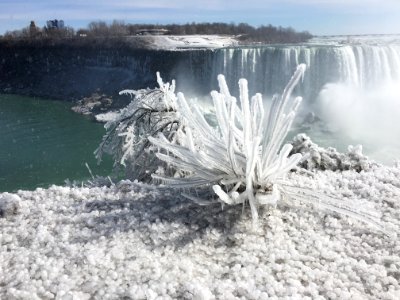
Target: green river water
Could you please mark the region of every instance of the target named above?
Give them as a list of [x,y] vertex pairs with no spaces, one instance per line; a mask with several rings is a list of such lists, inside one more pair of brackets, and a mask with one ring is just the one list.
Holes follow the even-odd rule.
[[75,180],[84,180],[91,177],[85,165],[87,162],[94,174],[105,175],[110,173],[112,164],[110,158],[98,166],[93,154],[105,131],[102,124],[95,123],[82,116],[70,111],[71,104],[66,102],[46,100],[35,98],[13,95],[0,95],[0,192],[9,191],[15,191],[19,189],[34,189],[38,187],[47,187],[52,184],[63,184],[66,179]]

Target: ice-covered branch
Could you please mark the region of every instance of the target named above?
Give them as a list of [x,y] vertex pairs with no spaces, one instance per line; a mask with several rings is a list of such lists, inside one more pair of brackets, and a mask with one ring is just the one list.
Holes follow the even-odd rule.
[[177,127],[178,119],[176,113],[177,100],[175,93],[175,84],[173,80],[172,84],[163,82],[158,72],[157,74],[158,88],[143,90],[124,90],[119,93],[122,95],[128,95],[133,98],[130,104],[125,108],[119,112],[115,119],[105,124],[107,132],[95,153],[96,156],[100,161],[103,153],[111,154],[114,158],[114,165],[117,170],[122,164],[127,178],[147,181],[151,180],[150,174],[154,173],[160,165],[153,154],[149,152],[150,144],[148,140],[148,136],[155,136],[161,132],[169,135],[175,131]]
[[[381,229],[379,216],[356,204],[340,200],[314,191],[292,186],[285,180],[286,176],[303,158],[302,154],[296,153],[291,155],[292,145],[283,143],[292,124],[301,101],[301,97],[293,98],[291,94],[297,84],[303,76],[306,68],[304,64],[300,64],[280,97],[274,96],[270,111],[265,113],[260,93],[249,98],[248,85],[245,79],[239,79],[239,101],[231,95],[223,75],[218,75],[219,91],[211,91],[217,124],[214,128],[207,121],[194,100],[187,101],[183,93],[178,93],[176,106],[181,126],[174,140],[169,139],[161,133],[157,136],[149,136],[149,141],[159,149],[157,157],[171,167],[182,171],[180,176],[153,175],[153,178],[180,189],[188,189],[197,187],[210,188],[217,197],[218,201],[228,205],[249,203],[254,223],[258,218],[258,206],[263,205],[276,205],[283,195],[288,199],[295,199],[304,203],[318,204],[320,208],[333,212],[337,212],[371,224]],[[185,193],[186,197],[202,205],[211,202],[190,194]]]
[[219,202],[223,204],[232,205],[249,203],[253,220],[257,222],[260,205],[276,206],[279,202],[311,204],[315,207],[330,212],[339,213],[370,224],[384,230],[380,223],[379,215],[355,201],[347,201],[309,189],[297,186],[286,179],[290,171],[297,168],[300,161],[306,161],[304,156],[293,149],[293,145],[284,143],[302,99],[291,94],[305,72],[305,65],[300,64],[282,94],[274,96],[269,111],[264,111],[262,94],[249,95],[247,79],[239,79],[239,99],[232,96],[223,75],[218,75],[219,91],[211,91],[211,97],[214,105],[216,126],[208,122],[200,106],[193,99],[187,100],[183,93],[175,93],[175,82],[165,84],[157,72],[159,88],[135,91],[127,90],[120,92],[134,97],[133,101],[119,113],[116,119],[106,124],[107,133],[96,152],[99,159],[104,152],[114,154],[115,164],[124,166],[128,178],[149,181],[151,178],[173,187],[180,189],[185,197],[201,205]]

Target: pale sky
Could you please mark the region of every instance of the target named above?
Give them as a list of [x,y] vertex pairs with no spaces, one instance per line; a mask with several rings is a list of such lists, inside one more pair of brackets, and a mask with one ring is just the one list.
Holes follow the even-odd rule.
[[235,0],[206,0],[202,1],[186,0],[88,0],[84,1],[68,0],[0,0],[0,34],[25,27],[33,20],[41,27],[45,25],[45,21],[51,19],[62,19],[66,25],[76,29],[86,27],[89,22],[101,20],[109,22],[116,20],[128,23],[154,23],[159,24],[197,22],[232,22],[236,23],[244,22],[254,26],[271,24],[275,26],[292,27],[298,31],[307,30],[316,35],[355,34],[400,33],[400,0]]

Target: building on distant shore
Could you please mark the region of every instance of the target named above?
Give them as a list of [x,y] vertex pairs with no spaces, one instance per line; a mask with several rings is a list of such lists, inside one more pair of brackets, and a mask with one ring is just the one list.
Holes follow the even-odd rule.
[[87,37],[89,32],[87,29],[79,29],[76,33],[77,36],[80,37]]
[[64,22],[63,20],[59,20],[55,19],[53,20],[49,20],[46,22],[47,28],[52,29],[60,29],[64,28]]

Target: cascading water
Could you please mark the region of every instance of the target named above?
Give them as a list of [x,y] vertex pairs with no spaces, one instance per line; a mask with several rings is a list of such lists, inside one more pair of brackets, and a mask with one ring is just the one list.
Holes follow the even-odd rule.
[[322,89],[317,99],[318,108],[320,114],[331,130],[351,141],[365,145],[369,155],[382,162],[389,164],[400,157],[400,47],[396,45],[376,45],[372,46],[346,46],[347,59],[343,62],[344,76],[338,81],[326,84]]
[[[399,142],[400,130],[400,43],[391,43],[375,41],[342,44],[340,43],[296,45],[282,45],[220,49],[208,54],[203,54],[202,70],[203,83],[208,81],[210,87],[217,90],[216,79],[218,74],[225,74],[230,87],[236,87],[239,78],[248,78],[250,90],[270,96],[281,91],[288,79],[299,63],[305,63],[308,67],[303,82],[294,92],[304,97],[303,106],[306,110],[315,112],[322,120],[324,128],[320,136],[325,135],[321,144],[335,146],[342,150],[347,143],[363,144],[366,152],[376,159],[390,163],[394,157],[400,158],[400,146]],[[390,151],[381,151],[385,147],[390,147]],[[337,137],[326,138],[327,133]],[[312,136],[314,131],[307,132]],[[392,151],[392,155],[387,154]]]
[[303,83],[300,88],[304,98],[313,102],[324,85],[328,83],[343,83],[350,84],[356,87],[369,87],[400,78],[400,45],[348,45],[342,46],[306,45],[304,46],[268,46],[249,48],[236,48],[216,50],[215,54],[209,57],[212,61],[206,63],[212,69],[211,80],[215,81],[216,76],[221,73],[225,75],[232,86],[242,77],[247,78],[252,84],[252,89],[268,94],[278,93],[284,86],[287,79],[299,63],[305,63],[308,67]]

